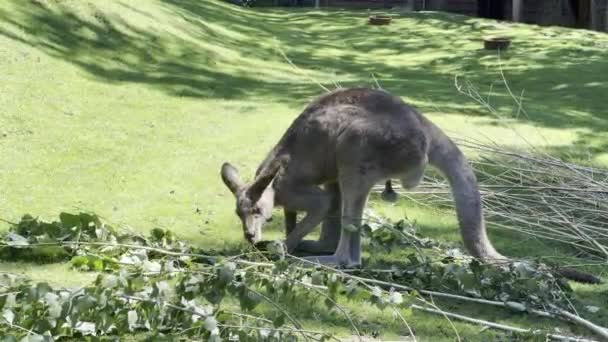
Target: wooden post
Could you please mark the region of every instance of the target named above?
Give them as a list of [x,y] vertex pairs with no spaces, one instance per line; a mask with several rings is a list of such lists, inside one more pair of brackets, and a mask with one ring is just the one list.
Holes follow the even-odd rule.
[[604,11],[605,17],[603,23],[603,27],[599,28],[602,30],[606,32],[608,32],[608,4],[604,4]]
[[315,0],[315,8],[318,9],[320,5],[320,0]]
[[608,32],[608,5],[605,1],[601,0],[591,0],[590,11],[590,28],[594,30],[600,31],[604,31]]
[[598,30],[599,28],[598,21],[599,7],[596,0],[591,0],[590,3],[590,29],[594,30]]
[[447,9],[447,1],[445,0],[428,0],[426,3],[426,5],[429,10],[440,11],[446,11]]
[[522,0],[512,0],[512,21],[517,22],[521,22],[522,20]]

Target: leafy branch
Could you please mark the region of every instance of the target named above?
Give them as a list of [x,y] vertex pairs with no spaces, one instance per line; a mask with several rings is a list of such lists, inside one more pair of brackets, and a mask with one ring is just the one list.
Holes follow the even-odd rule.
[[[29,279],[9,274],[0,275],[0,307],[4,321],[0,331],[7,341],[53,341],[67,338],[147,332],[154,341],[175,334],[213,341],[231,339],[242,341],[283,341],[298,340],[325,341],[337,338],[328,334],[305,329],[287,308],[291,302],[324,303],[327,309],[340,311],[349,321],[354,334],[362,336],[356,323],[340,304],[342,298],[368,301],[379,308],[394,310],[405,325],[409,327],[399,310],[411,308],[424,296],[434,296],[505,307],[516,312],[528,312],[547,317],[565,317],[570,299],[568,287],[535,263],[520,263],[497,268],[483,265],[431,240],[417,236],[413,226],[404,221],[393,224],[380,218],[369,218],[360,232],[371,241],[372,248],[391,248],[415,246],[415,251],[388,270],[363,269],[349,272],[320,265],[303,264],[301,259],[282,254],[280,248],[263,253],[248,253],[237,256],[212,255],[178,240],[170,231],[155,229],[147,236],[119,232],[101,222],[96,215],[61,213],[59,221],[48,223],[26,215],[4,236],[4,245],[0,246],[0,257],[11,260],[33,260],[32,254],[44,261],[69,261],[76,270],[99,272],[96,280],[91,284],[75,289],[54,288],[45,283],[33,283]],[[590,321],[577,322],[589,327]]]

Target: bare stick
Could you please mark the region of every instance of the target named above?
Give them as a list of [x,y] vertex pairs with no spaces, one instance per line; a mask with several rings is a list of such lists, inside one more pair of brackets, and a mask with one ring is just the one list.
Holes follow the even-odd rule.
[[608,340],[608,329],[597,325],[591,322],[560,308],[554,305],[551,305],[552,309],[556,311],[559,315],[564,317],[571,321],[580,325],[584,326],[598,335]]
[[414,304],[411,307],[418,310],[450,317],[472,323],[506,331],[521,333],[526,333],[543,334],[547,337],[558,340],[577,342],[596,342],[598,341],[583,338],[566,336],[562,335],[546,333],[539,331],[534,331],[530,329],[526,329],[492,322],[473,318],[459,314],[452,313],[440,310],[425,307]]
[[280,46],[277,48],[284,59],[291,67],[298,72],[305,77],[306,77],[312,82],[319,86],[322,89],[327,92],[330,92],[330,90],[319,82],[307,74],[291,61],[286,54],[281,48]]

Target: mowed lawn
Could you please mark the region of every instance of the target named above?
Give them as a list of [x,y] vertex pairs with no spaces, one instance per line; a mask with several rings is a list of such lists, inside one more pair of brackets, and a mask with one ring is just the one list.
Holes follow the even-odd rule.
[[[193,244],[216,249],[244,247],[232,197],[219,178],[221,162],[232,161],[249,180],[263,157],[309,100],[335,86],[380,86],[412,103],[452,136],[488,140],[510,147],[525,147],[531,144],[569,160],[608,165],[608,34],[588,31],[505,23],[438,13],[402,13],[387,27],[366,26],[368,12],[267,9],[248,10],[212,0],[83,1],[79,0],[33,1],[7,0],[0,2],[0,219],[16,222],[25,212],[51,221],[62,211],[93,211],[115,226],[143,232],[155,227],[169,228]],[[455,217],[434,212],[405,201],[390,206],[372,199],[370,206],[395,219],[406,217],[416,220],[423,234],[461,246]],[[489,232],[502,252],[514,256],[569,255],[557,247],[494,229]],[[72,272],[66,264],[40,265],[4,263],[0,268],[61,284],[83,283],[95,275]],[[446,308],[458,308],[496,321],[528,327],[549,327],[556,323],[494,310],[448,302]],[[444,320],[419,313],[407,318],[424,340],[454,339]],[[386,323],[382,328],[388,336],[405,333],[398,319],[357,302],[346,306],[361,309],[355,316],[371,325]],[[608,287],[575,285],[577,298],[604,308],[591,319],[608,322]],[[511,48],[500,56],[482,49],[481,37],[500,33],[514,38]],[[455,323],[463,335],[473,339],[486,340],[505,335],[479,331],[478,326]],[[454,81],[473,84],[494,112],[459,92]],[[349,324],[326,316],[324,329],[347,332]],[[279,210],[267,237],[282,237],[282,216]],[[312,308],[301,313],[313,325],[318,325]],[[523,103],[522,111],[514,99]]]

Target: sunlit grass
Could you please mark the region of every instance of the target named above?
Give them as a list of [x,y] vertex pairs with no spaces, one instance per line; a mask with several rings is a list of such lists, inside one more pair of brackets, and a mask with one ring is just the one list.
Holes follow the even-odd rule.
[[[452,136],[494,141],[506,146],[526,148],[528,142],[554,153],[589,162],[607,163],[608,113],[604,105],[608,87],[608,35],[594,32],[503,23],[435,13],[407,13],[395,19],[389,27],[372,27],[365,24],[366,12],[268,9],[248,10],[214,1],[146,1],[144,5],[124,0],[89,3],[77,0],[48,2],[47,7],[17,0],[0,2],[0,218],[16,222],[24,212],[54,220],[60,211],[95,211],[111,224],[144,232],[154,227],[168,228],[194,244],[210,248],[231,248],[243,242],[232,196],[219,180],[219,166],[226,160],[236,165],[247,179],[305,104],[323,91],[316,81],[327,87],[360,85],[375,86],[374,76],[381,86],[417,106]],[[419,222],[422,234],[461,245],[455,217],[404,201],[394,207],[372,200],[371,207],[395,220],[406,216]],[[38,280],[71,284],[89,281],[92,277],[69,270],[67,265],[28,265],[4,263],[0,269],[27,274]],[[510,232],[491,230],[492,237],[516,257],[566,253],[537,241],[513,244]],[[454,339],[443,320],[417,313],[408,317],[423,338]],[[498,118],[456,90],[454,76],[470,80],[498,111]],[[402,335],[402,325],[386,314],[354,302],[352,309],[371,322],[387,322],[386,335]],[[499,33],[513,37],[513,45],[500,58],[494,53],[481,50],[481,37]],[[606,287],[576,287],[587,301],[607,302],[601,293]],[[529,326],[537,324],[527,316],[493,313],[498,320]],[[522,99],[527,114],[515,119],[518,108],[504,87],[501,70],[517,99]],[[456,324],[471,339],[492,339],[493,333],[478,334],[475,326]],[[281,214],[279,210],[267,237],[281,237]],[[332,328],[348,334],[345,324],[339,320]],[[299,69],[294,69],[279,53],[283,50]],[[481,308],[467,306],[462,309],[473,314]],[[306,314],[304,319],[315,325],[319,322]],[[442,337],[433,335],[443,326]]]

